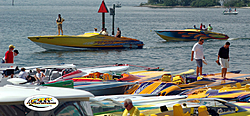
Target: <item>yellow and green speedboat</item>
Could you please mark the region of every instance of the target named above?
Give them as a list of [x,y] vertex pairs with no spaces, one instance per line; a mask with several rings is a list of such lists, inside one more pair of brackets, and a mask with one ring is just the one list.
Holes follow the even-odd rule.
[[144,43],[136,39],[126,37],[122,37],[118,38],[118,37],[102,35],[98,33],[94,32],[86,32],[86,33],[79,35],[55,35],[35,36],[29,36],[28,39],[29,39],[41,47],[48,50],[73,50],[96,49],[110,49],[131,48],[135,48],[135,49],[139,48],[139,49],[143,48]]

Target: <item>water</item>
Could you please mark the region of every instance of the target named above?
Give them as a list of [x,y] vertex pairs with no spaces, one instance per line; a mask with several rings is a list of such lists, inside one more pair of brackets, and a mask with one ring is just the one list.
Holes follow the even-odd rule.
[[[166,42],[157,35],[153,30],[158,29],[176,29],[191,28],[195,24],[198,28],[201,22],[207,26],[211,23],[215,31],[226,33],[230,38],[230,68],[227,70],[242,70],[242,73],[250,73],[249,68],[250,44],[249,21],[249,9],[244,9],[238,8],[239,15],[231,16],[222,15],[224,8],[166,8],[159,9],[143,7],[136,7],[142,2],[147,2],[143,0],[133,0],[119,1],[123,4],[121,8],[116,8],[115,23],[115,27],[121,27],[122,35],[135,38],[143,41],[145,45],[143,49],[119,50],[102,50],[72,51],[47,51],[26,38],[29,36],[38,35],[53,35],[57,34],[57,27],[55,21],[59,12],[65,20],[63,24],[64,35],[72,35],[81,34],[87,31],[91,31],[95,28],[101,29],[102,25],[101,13],[97,13],[102,0],[76,0],[72,1],[68,0],[29,0],[15,1],[15,6],[11,6],[11,0],[2,0],[0,3],[0,26],[1,24],[0,33],[0,56],[4,56],[4,54],[8,49],[8,45],[12,44],[16,46],[20,53],[15,59],[15,63],[21,67],[23,66],[46,65],[61,63],[73,63],[80,67],[84,67],[120,63],[124,63],[143,66],[164,68],[168,71],[172,71],[192,69],[196,69],[196,63],[190,61],[192,45],[196,42]],[[212,40],[204,42],[204,52],[208,65],[204,65],[203,72],[205,73],[220,72],[220,67],[215,62],[219,48],[224,45],[226,41],[220,41]],[[111,16],[106,13],[106,27],[111,34]],[[105,1],[108,8],[112,8],[112,4],[118,1],[114,0]],[[137,70],[139,69],[131,66],[130,70]]]

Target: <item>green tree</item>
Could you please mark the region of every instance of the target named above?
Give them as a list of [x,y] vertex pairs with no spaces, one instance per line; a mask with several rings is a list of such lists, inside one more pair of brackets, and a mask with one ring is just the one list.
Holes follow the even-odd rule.
[[192,0],[191,6],[194,7],[205,7],[214,6],[220,4],[215,0],[194,0],[193,2]]
[[158,0],[148,0],[149,5],[150,4],[153,4],[158,3]]
[[175,0],[164,0],[164,5],[167,6],[176,6],[177,5],[177,1]]
[[180,5],[183,6],[190,6],[190,5],[192,1],[193,0],[180,0]]

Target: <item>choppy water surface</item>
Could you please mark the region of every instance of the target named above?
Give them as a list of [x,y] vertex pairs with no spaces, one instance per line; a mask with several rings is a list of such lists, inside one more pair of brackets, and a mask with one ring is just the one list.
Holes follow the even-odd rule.
[[[11,6],[11,0],[4,0],[0,2],[0,27],[0,46],[0,56],[4,56],[4,54],[8,49],[8,44],[14,44],[20,53],[15,59],[15,64],[22,66],[44,65],[62,63],[72,63],[77,64],[77,67],[83,67],[101,65],[120,63],[125,63],[143,66],[164,68],[169,71],[185,70],[197,67],[195,63],[190,61],[191,49],[195,42],[166,42],[152,31],[156,29],[180,29],[193,27],[194,24],[198,26],[201,22],[207,26],[210,22],[215,31],[226,33],[233,40],[229,40],[231,44],[230,49],[230,66],[229,70],[242,70],[242,73],[250,73],[249,68],[250,44],[249,46],[250,39],[249,26],[250,18],[249,9],[244,9],[238,8],[239,15],[231,16],[222,15],[223,8],[175,8],[155,9],[144,7],[136,7],[142,2],[147,2],[142,0],[130,0],[122,1],[122,8],[116,8],[115,23],[115,27],[121,27],[122,35],[132,37],[142,41],[146,44],[143,49],[122,50],[102,50],[72,51],[48,51],[38,46],[31,41],[27,39],[27,36],[38,35],[52,35],[57,34],[57,27],[55,21],[59,12],[66,21],[63,24],[64,35],[74,35],[83,33],[87,31],[91,31],[95,28],[101,29],[102,25],[101,13],[97,13],[101,0],[76,0],[72,1],[64,0],[29,0],[15,1],[15,6]],[[208,65],[204,66],[203,73],[220,72],[220,68],[215,62],[219,48],[227,41],[211,41],[204,42],[204,52]],[[111,34],[111,16],[106,13],[106,26]],[[109,9],[115,1],[115,0],[104,1]],[[129,70],[136,70],[139,68],[132,68]]]

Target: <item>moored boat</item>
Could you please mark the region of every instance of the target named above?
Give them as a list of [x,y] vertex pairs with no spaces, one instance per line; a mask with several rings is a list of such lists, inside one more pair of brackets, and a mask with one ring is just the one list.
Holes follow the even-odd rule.
[[[237,115],[246,116],[250,114],[250,112],[243,105],[242,107],[237,105],[232,102],[229,102],[225,100],[216,98],[208,98],[188,99],[179,99],[178,101],[178,98],[174,99],[162,99],[162,97],[176,97],[174,96],[158,96],[154,98],[152,97],[137,97],[134,99],[132,95],[130,99],[133,101],[133,105],[137,107],[140,111],[141,115],[148,116],[190,116],[194,115],[205,116],[233,116]],[[123,111],[124,110],[118,109],[116,111],[108,112],[96,116],[110,115],[114,116],[118,116],[122,115]],[[115,99],[119,102],[119,98]],[[122,102],[124,101],[120,101],[120,103]],[[181,95],[179,98],[182,97]]]
[[200,39],[201,38],[206,39],[204,40],[208,39],[223,40],[227,40],[229,38],[226,34],[218,33],[219,32],[206,31],[198,29],[185,29],[181,30],[155,30],[156,34],[160,36],[163,39],[167,41],[196,41]]
[[1,87],[0,88],[1,93],[0,100],[0,109],[1,115],[6,116],[14,116],[37,115],[42,115],[46,116],[51,115],[82,115],[93,116],[93,113],[90,106],[89,99],[90,97],[94,97],[94,95],[89,92],[81,90],[66,88],[53,87],[35,86],[12,85],[5,85]]
[[237,15],[239,13],[235,11],[234,12],[230,12],[226,11],[226,13],[224,10],[223,14],[226,15]]
[[29,39],[41,47],[48,50],[76,50],[95,49],[114,49],[129,48],[129,49],[133,48],[137,49],[138,47],[139,49],[143,48],[144,43],[136,39],[126,37],[122,37],[118,38],[118,37],[102,35],[98,33],[94,32],[86,32],[86,33],[79,35],[55,35],[35,36],[29,36],[28,39]]

